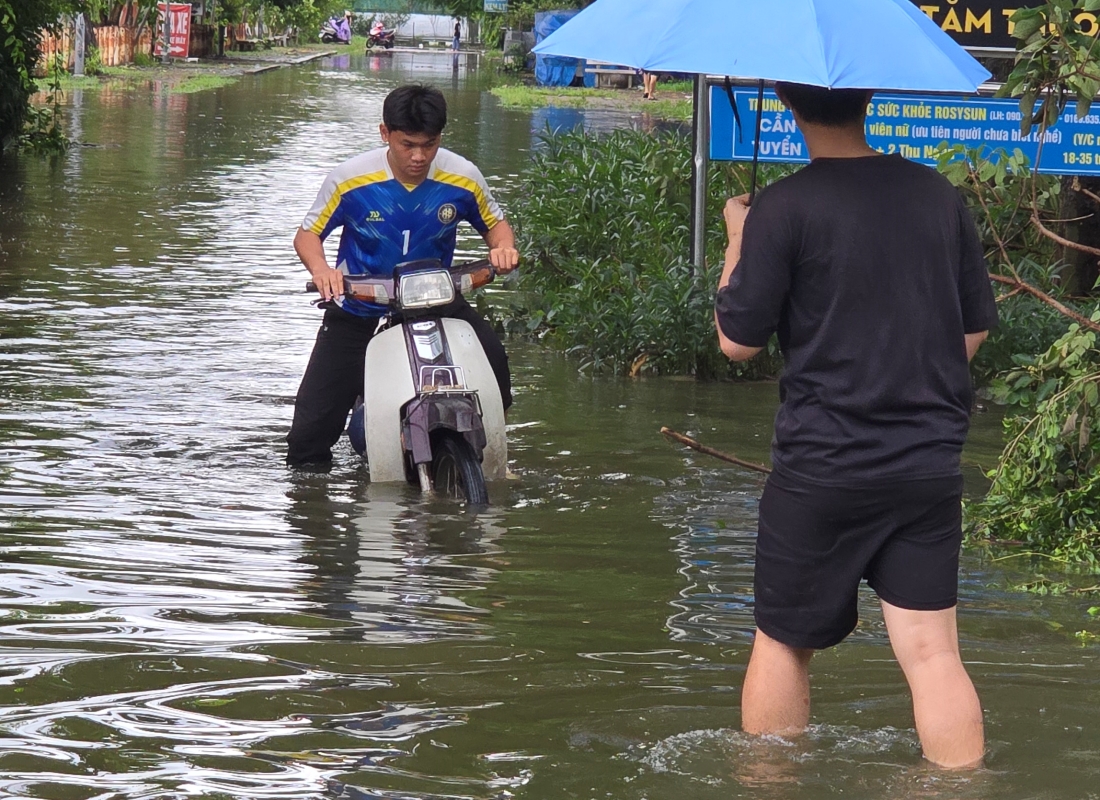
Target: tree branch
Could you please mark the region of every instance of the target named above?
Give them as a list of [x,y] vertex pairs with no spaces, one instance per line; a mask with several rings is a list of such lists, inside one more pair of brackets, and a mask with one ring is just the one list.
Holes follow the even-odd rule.
[[1100,249],[1069,240],[1051,231],[1044,226],[1037,213],[1033,213],[1032,218],[1032,222],[1043,235],[1062,246],[1099,257],[1100,257]]
[[669,428],[663,426],[659,432],[666,437],[697,451],[712,456],[721,460],[747,469],[769,475],[773,470],[764,465],[746,461],[702,444],[695,440]]
[[1021,279],[995,274],[991,274],[990,278],[996,282],[1013,287],[1014,292],[1025,292],[1045,303],[1083,327],[1096,332],[1100,332],[1100,324],[1072,310],[1054,298],[1031,285]]

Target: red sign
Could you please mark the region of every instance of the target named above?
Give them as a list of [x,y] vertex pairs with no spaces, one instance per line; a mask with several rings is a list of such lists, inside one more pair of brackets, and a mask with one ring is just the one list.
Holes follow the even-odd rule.
[[[191,12],[192,4],[183,4],[169,3],[171,32],[168,56],[176,58],[187,58],[189,54]],[[154,56],[163,56],[163,39],[165,3],[158,3],[158,25],[155,36],[155,43]]]

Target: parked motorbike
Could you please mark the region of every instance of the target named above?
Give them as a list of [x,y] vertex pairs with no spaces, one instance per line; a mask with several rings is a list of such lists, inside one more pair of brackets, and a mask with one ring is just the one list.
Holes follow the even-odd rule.
[[368,50],[374,47],[382,47],[386,49],[394,48],[396,29],[382,30],[371,30],[368,36],[367,45]]
[[320,39],[322,43],[350,44],[352,33],[350,23],[346,17],[331,17],[322,24],[320,31]]
[[363,400],[353,412],[348,432],[354,450],[367,457],[372,483],[409,482],[431,492],[474,505],[488,504],[487,482],[506,477],[507,453],[504,412],[499,387],[486,354],[472,327],[466,321],[440,316],[440,310],[459,296],[494,280],[496,273],[489,261],[477,261],[447,269],[436,259],[399,263],[391,279],[368,276],[344,276],[345,295],[388,307],[366,349]]

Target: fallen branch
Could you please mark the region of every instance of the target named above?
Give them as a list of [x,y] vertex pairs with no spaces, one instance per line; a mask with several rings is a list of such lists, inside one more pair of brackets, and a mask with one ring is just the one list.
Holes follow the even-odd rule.
[[1092,255],[1100,257],[1100,249],[1091,247],[1065,238],[1046,228],[1036,213],[1032,215],[1032,221],[1041,234],[1045,236],[1061,246]]
[[1014,291],[1023,291],[1033,296],[1052,307],[1060,313],[1071,319],[1082,327],[1093,331],[1100,332],[1100,324],[1074,311],[1044,292],[1022,280],[1016,279],[1001,275],[991,273],[990,278],[997,282],[1014,287]]
[[767,466],[746,461],[704,445],[693,439],[666,427],[662,427],[660,433],[666,437],[697,451],[711,456],[728,463],[765,474],[769,474],[773,471]]

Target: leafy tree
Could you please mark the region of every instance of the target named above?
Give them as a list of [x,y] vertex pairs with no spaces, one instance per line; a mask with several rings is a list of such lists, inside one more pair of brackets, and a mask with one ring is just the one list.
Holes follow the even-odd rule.
[[49,30],[56,30],[62,15],[77,10],[79,0],[0,0],[0,150],[10,148],[21,135],[30,111],[30,97],[36,90],[33,71],[41,56],[42,35]]

